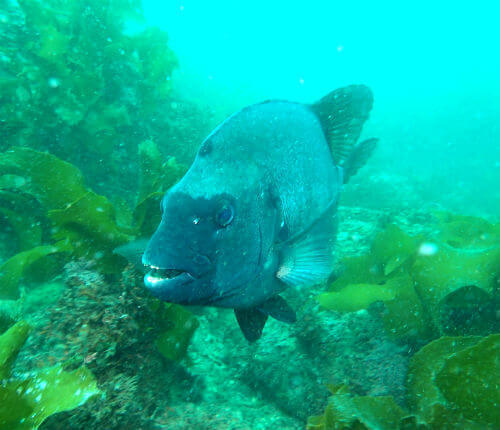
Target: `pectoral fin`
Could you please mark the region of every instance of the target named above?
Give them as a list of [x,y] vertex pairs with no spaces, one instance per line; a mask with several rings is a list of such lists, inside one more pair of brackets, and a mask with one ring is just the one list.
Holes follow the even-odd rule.
[[291,286],[310,285],[320,283],[326,280],[332,271],[333,267],[333,248],[335,236],[337,220],[336,213],[337,208],[336,202],[332,202],[321,216],[306,229],[294,237],[290,238],[287,242],[280,244],[280,262],[276,277],[281,281]]
[[246,309],[236,309],[234,310],[236,318],[239,324],[240,328],[243,333],[244,337],[250,342],[254,342],[260,338],[262,334],[263,329],[267,320],[268,316],[256,308],[250,308]]
[[136,267],[137,270],[144,273],[146,272],[145,267],[142,263],[142,256],[146,248],[149,239],[145,238],[141,238],[128,243],[124,245],[119,246],[113,250],[113,253],[121,256],[125,258]]

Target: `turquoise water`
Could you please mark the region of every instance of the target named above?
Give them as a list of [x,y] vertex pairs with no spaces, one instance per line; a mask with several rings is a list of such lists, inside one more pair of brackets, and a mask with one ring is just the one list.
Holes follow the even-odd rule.
[[[54,429],[371,429],[496,429],[500,427],[500,144],[500,65],[497,24],[500,6],[491,0],[462,5],[456,2],[264,2],[121,0],[0,0],[0,430]],[[265,100],[283,101],[249,107]]]
[[[368,128],[369,134],[384,135],[374,162],[381,171],[413,176],[440,189],[437,193],[422,196],[467,212],[495,211],[499,201],[496,184],[500,181],[498,163],[500,156],[498,148],[500,108],[500,60],[494,53],[498,44],[496,25],[499,7],[495,2],[481,1],[473,7],[449,1],[435,2],[425,1],[415,5],[405,5],[398,2],[337,2],[313,1],[308,3],[259,1],[239,6],[231,2],[165,2],[145,1],[144,8],[149,21],[167,30],[182,65],[175,74],[186,96],[205,104],[221,118],[248,104],[272,97],[310,103],[334,88],[353,83],[363,83],[371,87],[375,95],[375,105]],[[448,201],[445,195],[456,193],[459,186],[462,190],[460,201]],[[478,197],[477,188],[484,191]]]

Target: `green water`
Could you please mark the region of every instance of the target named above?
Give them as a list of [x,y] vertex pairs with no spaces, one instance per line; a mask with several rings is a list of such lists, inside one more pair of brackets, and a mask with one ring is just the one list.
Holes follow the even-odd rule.
[[[0,430],[49,429],[496,429],[500,427],[500,216],[500,65],[497,24],[500,8],[493,0],[466,4],[454,2],[264,2],[121,0],[0,0]],[[354,84],[365,84],[373,93],[374,103],[360,139],[378,137],[377,147],[362,169],[343,187],[338,208],[338,229],[331,277],[318,283],[289,287],[281,295],[298,316],[293,325],[281,321],[272,312],[258,341],[247,342],[231,309],[170,303],[156,299],[144,286],[141,253],[161,221],[160,200],[189,168],[202,141],[226,117],[247,106],[270,98],[312,104],[331,91]],[[239,161],[238,177],[253,182],[249,159]],[[241,130],[242,138],[256,132],[251,127]]]

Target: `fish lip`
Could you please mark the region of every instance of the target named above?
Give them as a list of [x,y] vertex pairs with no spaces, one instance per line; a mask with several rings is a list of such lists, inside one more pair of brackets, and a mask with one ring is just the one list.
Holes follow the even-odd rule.
[[[184,271],[180,271],[180,273],[175,276],[171,277],[167,277],[155,276],[156,271],[150,271],[144,275],[144,283],[147,288],[153,291],[158,290],[162,290],[168,287],[175,286],[181,286],[190,283],[196,279],[188,272]],[[176,270],[174,269],[166,269],[169,270]]]
[[[183,269],[172,267],[162,266],[158,266],[147,261],[146,262],[143,255],[143,259],[142,263],[148,276],[154,274],[152,272],[167,271],[172,273],[168,273],[174,276],[152,276],[156,278],[167,279],[173,279],[181,274],[186,273],[192,278],[197,278],[193,274]],[[149,272],[148,269],[152,269]]]

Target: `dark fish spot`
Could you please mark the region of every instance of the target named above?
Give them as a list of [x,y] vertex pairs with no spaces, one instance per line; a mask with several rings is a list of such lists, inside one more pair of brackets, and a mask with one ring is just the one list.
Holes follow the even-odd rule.
[[287,225],[285,224],[283,224],[280,229],[278,235],[278,240],[284,242],[282,241],[286,241],[289,237],[289,230]]
[[211,142],[207,141],[205,142],[204,142],[199,150],[199,155],[201,156],[205,156],[211,153],[213,149],[213,145]]

